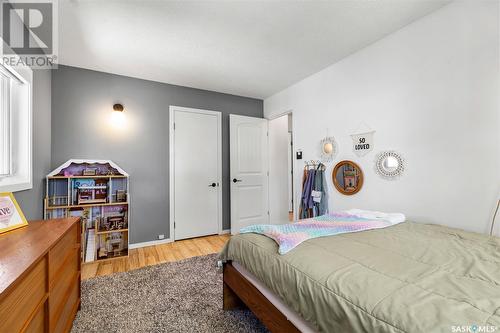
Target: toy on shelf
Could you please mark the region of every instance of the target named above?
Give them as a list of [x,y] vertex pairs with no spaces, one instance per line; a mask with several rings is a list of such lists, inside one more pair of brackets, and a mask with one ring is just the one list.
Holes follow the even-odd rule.
[[114,233],[103,234],[99,235],[98,242],[99,242],[97,256],[98,260],[101,259],[106,259],[118,257],[125,255],[127,251],[127,246],[128,242],[127,238],[127,234],[118,232],[112,232]]
[[116,202],[126,202],[127,198],[126,193],[126,191],[122,190],[117,190],[116,193]]
[[129,175],[117,165],[109,160],[69,160],[54,170],[47,176],[46,195],[44,202],[45,219],[73,216],[81,216],[82,228],[82,260],[86,262],[97,260],[113,258],[128,255],[128,234],[130,197],[129,192]]
[[74,182],[76,190],[77,196],[77,205],[87,204],[100,203],[105,203],[108,201],[108,197],[107,193],[108,189],[108,179],[101,178],[97,179],[85,179],[78,181]]
[[128,217],[127,210],[125,206],[113,205],[115,206],[107,206],[103,208],[103,216],[98,225],[98,233],[101,233],[111,231],[127,229],[128,227]]

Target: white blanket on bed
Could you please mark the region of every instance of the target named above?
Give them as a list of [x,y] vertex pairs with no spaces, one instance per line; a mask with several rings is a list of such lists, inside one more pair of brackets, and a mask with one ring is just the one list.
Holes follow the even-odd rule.
[[352,209],[345,211],[345,212],[349,214],[359,216],[368,219],[380,219],[388,221],[394,225],[405,221],[406,219],[405,215],[402,213],[386,213],[378,211],[374,211],[358,209]]

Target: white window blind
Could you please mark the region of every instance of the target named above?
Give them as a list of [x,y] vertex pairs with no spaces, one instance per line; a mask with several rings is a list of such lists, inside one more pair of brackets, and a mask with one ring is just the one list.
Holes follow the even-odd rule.
[[0,68],[0,177],[10,176],[11,172],[11,142],[10,99],[11,77],[4,68]]

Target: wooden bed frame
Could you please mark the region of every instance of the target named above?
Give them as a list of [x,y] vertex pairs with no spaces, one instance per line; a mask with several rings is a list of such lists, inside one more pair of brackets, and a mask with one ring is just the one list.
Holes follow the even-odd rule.
[[244,306],[248,307],[265,326],[273,333],[300,333],[300,331],[287,319],[285,315],[272,304],[260,291],[239,272],[236,270],[229,260],[223,267],[223,310],[229,310]]

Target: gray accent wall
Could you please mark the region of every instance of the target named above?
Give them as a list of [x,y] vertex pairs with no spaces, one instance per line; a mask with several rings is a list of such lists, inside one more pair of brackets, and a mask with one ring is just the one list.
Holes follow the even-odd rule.
[[14,194],[28,220],[43,219],[43,199],[45,195],[45,176],[51,171],[51,70],[33,70],[33,105],[33,144],[32,148],[33,152],[32,158],[33,162],[33,189],[16,192]]
[[[157,240],[159,233],[169,237],[169,110],[171,105],[220,111],[222,115],[223,165],[223,229],[230,229],[230,203],[229,146],[229,113],[263,118],[263,100],[254,99],[172,85],[67,66],[60,66],[52,74],[52,169],[71,158],[84,159],[111,159],[130,174],[131,220],[130,243],[136,243]],[[112,127],[109,122],[112,111],[112,105],[119,102],[125,106],[126,127],[119,130]],[[202,143],[193,149],[203,149]]]

